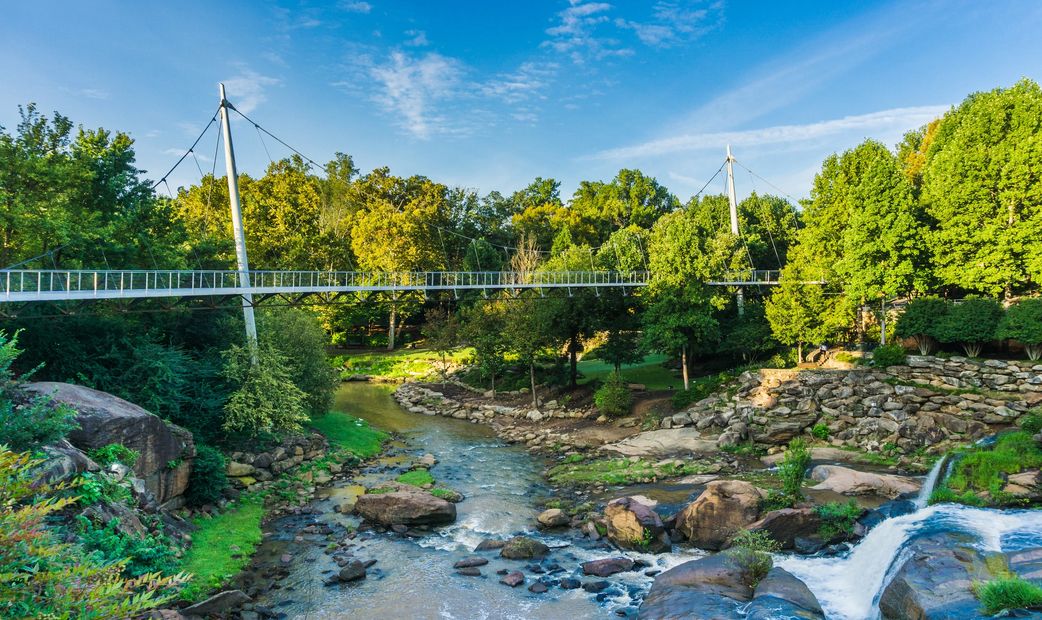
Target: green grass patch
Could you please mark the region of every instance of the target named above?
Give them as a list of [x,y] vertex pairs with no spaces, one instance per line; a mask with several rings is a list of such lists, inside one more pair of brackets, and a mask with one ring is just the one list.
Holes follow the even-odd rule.
[[931,497],[931,503],[953,502],[979,506],[988,505],[994,506],[1017,505],[1023,501],[1003,491],[1006,476],[1042,466],[1042,450],[1032,438],[1031,434],[1023,431],[1016,431],[1002,435],[992,447],[971,447],[956,455],[957,459],[950,475]]
[[980,601],[984,612],[990,616],[1004,610],[1009,610],[1042,607],[1042,588],[1028,581],[1018,577],[1005,577],[974,585],[974,593]]
[[438,488],[434,488],[429,492],[433,495],[441,499],[449,500],[457,497],[459,495],[455,491],[448,489]]
[[650,482],[660,479],[677,477],[687,475],[709,473],[710,465],[697,461],[684,462],[680,464],[674,462],[657,466],[653,462],[642,460],[632,461],[626,458],[597,460],[585,463],[565,463],[552,468],[548,474],[550,481],[556,484],[566,484],[584,486],[600,484],[621,485]]
[[361,458],[367,458],[380,454],[382,443],[389,438],[387,433],[373,428],[365,421],[341,412],[331,411],[323,415],[313,417],[310,425],[324,435],[335,449],[345,450]]
[[238,573],[248,564],[255,549],[261,541],[261,522],[264,512],[260,497],[252,497],[242,501],[233,508],[212,518],[198,518],[193,522],[199,527],[193,534],[193,543],[182,559],[179,569],[195,576],[181,594],[184,599],[195,600],[220,586]]
[[[645,356],[642,362],[632,365],[622,365],[621,370],[621,376],[626,383],[644,384],[648,390],[683,389],[683,380],[675,375],[675,371],[662,365],[668,360],[667,356],[659,354]],[[605,381],[614,370],[614,365],[595,359],[585,359],[578,362],[577,367],[582,376],[579,383],[585,384],[595,381]]]
[[[365,375],[387,379],[409,379],[434,378],[439,376],[442,359],[439,353],[427,350],[401,350],[390,352],[375,352],[335,356],[331,362],[341,373],[342,379],[355,375]],[[457,365],[467,363],[473,356],[473,348],[461,348],[448,353],[445,359],[447,363]]]
[[433,477],[427,469],[417,469],[405,473],[397,477],[397,481],[401,483],[419,487],[430,484],[433,485],[435,481]]

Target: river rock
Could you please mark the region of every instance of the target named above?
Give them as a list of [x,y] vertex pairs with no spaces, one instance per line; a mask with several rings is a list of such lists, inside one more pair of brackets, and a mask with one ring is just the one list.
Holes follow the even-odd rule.
[[548,591],[547,585],[541,582],[536,582],[529,586],[528,590],[533,593],[540,594],[544,593]]
[[822,520],[812,508],[791,508],[771,511],[767,513],[760,519],[748,525],[745,529],[752,531],[763,531],[768,533],[772,539],[778,542],[783,550],[790,550],[796,548],[796,538],[812,539],[817,538],[819,530],[822,524]]
[[477,557],[468,557],[458,561],[452,566],[455,568],[468,568],[481,566],[489,564],[487,558]]
[[181,613],[187,616],[201,616],[222,615],[239,608],[243,605],[253,600],[241,590],[230,590],[228,591],[223,591],[195,604],[181,610]]
[[710,550],[720,550],[728,539],[740,530],[759,519],[761,512],[760,504],[764,496],[764,492],[748,482],[733,480],[722,480],[709,483],[699,497],[680,512],[676,518],[676,530],[685,536],[695,546]]
[[622,548],[658,553],[669,551],[671,547],[671,542],[661,519],[652,507],[642,502],[636,497],[623,497],[610,501],[604,511],[608,539]]
[[915,502],[911,500],[894,500],[885,503],[868,512],[858,519],[858,523],[867,531],[886,520],[915,512],[917,508]]
[[465,567],[457,569],[457,574],[464,576],[469,576],[478,577],[482,576],[482,572],[476,567]]
[[366,494],[357,498],[354,508],[355,512],[368,521],[386,526],[397,525],[441,525],[454,522],[456,518],[456,510],[455,505],[421,490],[415,489],[376,494]]
[[638,620],[678,620],[694,618],[705,620],[729,620],[740,617],[737,611],[739,606],[751,600],[754,592],[747,584],[749,580],[744,570],[734,563],[730,555],[723,553],[683,563],[658,575],[638,611]]
[[753,600],[746,609],[746,620],[776,620],[780,618],[791,619],[824,620],[825,616],[818,600],[804,582],[783,569],[774,566],[756,587]]
[[921,487],[921,483],[914,479],[902,476],[864,472],[844,467],[832,465],[820,465],[813,468],[810,478],[821,483],[812,488],[818,490],[827,490],[846,495],[859,495],[874,494],[894,499],[902,495],[917,493]]
[[1039,470],[1035,469],[1009,475],[1007,482],[1001,491],[1010,494],[1016,498],[1029,501],[1037,501],[1042,498],[1042,475]]
[[991,578],[980,552],[973,546],[974,540],[967,535],[951,532],[915,537],[908,546],[908,556],[882,593],[878,603],[883,620],[937,620],[955,618],[978,618],[980,604],[971,589],[974,582]]
[[592,576],[605,577],[618,573],[632,570],[634,563],[631,559],[624,557],[616,557],[612,558],[605,558],[584,562],[581,566],[584,574]]
[[602,450],[613,452],[629,457],[634,456],[641,457],[664,458],[702,454],[715,453],[719,451],[716,440],[704,438],[699,431],[691,427],[685,428],[653,430],[640,433],[615,443],[602,446]]
[[485,539],[475,547],[474,552],[488,551],[493,550],[500,550],[505,546],[507,541],[492,539]]
[[351,560],[338,572],[338,579],[342,582],[349,582],[366,578],[366,568],[363,562],[356,560]]
[[515,536],[507,541],[500,551],[501,557],[508,559],[522,560],[540,558],[545,557],[549,552],[549,547],[540,542],[524,536]]
[[1036,582],[1042,582],[1042,548],[1031,548],[1015,552],[1011,552],[1007,554],[1007,559],[1010,569],[1022,578]]
[[546,510],[538,515],[537,520],[541,527],[551,528],[564,526],[570,524],[570,519],[564,511],[555,508]]
[[577,589],[581,587],[581,582],[578,578],[566,577],[560,580],[559,585],[562,589],[569,590]]
[[[27,383],[26,391],[50,396],[54,402],[67,405],[77,412],[76,418],[79,428],[69,432],[68,441],[79,450],[88,451],[117,442],[138,452],[139,456],[133,468],[136,477],[141,478],[148,489],[161,504],[177,500],[171,507],[177,507],[186,488],[195,450],[192,434],[187,430],[165,421],[134,404],[107,393],[74,384],[51,382]],[[177,464],[172,469],[168,464]]]
[[521,585],[525,582],[525,576],[519,571],[515,571],[509,573],[502,578],[499,582],[512,587],[517,587]]

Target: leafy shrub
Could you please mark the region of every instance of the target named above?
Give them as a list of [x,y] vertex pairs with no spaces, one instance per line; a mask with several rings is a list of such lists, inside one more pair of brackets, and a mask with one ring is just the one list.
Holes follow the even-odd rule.
[[876,367],[883,368],[898,365],[903,365],[906,361],[907,356],[903,347],[899,344],[890,344],[877,347],[873,352],[872,357],[873,363]]
[[1014,339],[1023,344],[1030,360],[1036,361],[1042,357],[1042,298],[1032,298],[1023,300],[1007,309],[998,327],[998,339]]
[[311,414],[325,413],[332,405],[334,392],[339,383],[338,373],[327,362],[325,348],[329,340],[327,334],[313,314],[305,310],[293,308],[267,309],[260,314],[259,337],[261,344],[270,345],[282,355],[290,379],[305,394],[304,405]]
[[96,449],[89,452],[89,456],[103,468],[115,463],[120,463],[129,467],[133,467],[140,455],[138,451],[128,448],[121,444],[113,443]]
[[846,538],[853,534],[854,525],[857,519],[862,515],[863,511],[856,501],[852,499],[847,503],[831,502],[815,507],[814,511],[822,520],[822,524],[819,529],[819,535],[823,540],[828,541],[841,537]]
[[987,493],[992,499],[992,503],[1002,503],[1003,497],[1002,489],[1007,475],[1018,473],[1028,468],[1042,466],[1042,451],[1028,432],[1018,431],[1002,435],[991,448],[975,448],[958,458],[949,476],[945,481],[945,486],[958,495],[967,491],[979,494]]
[[1023,431],[1032,435],[1035,435],[1042,432],[1042,409],[1036,408],[1028,412],[1020,421],[1020,426]]
[[672,404],[675,409],[682,409],[692,403],[708,397],[717,390],[725,383],[733,379],[734,374],[726,372],[722,372],[716,375],[711,375],[693,380],[690,385],[690,389],[677,391],[672,398]]
[[233,346],[225,352],[225,376],[237,389],[233,391],[224,407],[225,413],[224,428],[229,431],[239,431],[249,435],[256,435],[262,432],[299,431],[308,420],[305,404],[307,396],[292,380],[285,356],[271,345],[259,344],[256,348],[256,364],[252,359],[249,347]]
[[968,297],[960,303],[952,305],[947,314],[937,327],[937,338],[942,342],[960,344],[968,357],[978,358],[984,344],[996,338],[998,325],[1003,313],[1002,308],[996,300],[988,298]]
[[939,332],[939,326],[948,312],[949,304],[945,301],[936,297],[925,297],[915,299],[909,302],[897,322],[895,333],[899,338],[910,338],[914,340],[921,355],[927,355],[932,351]]
[[780,545],[765,531],[756,531],[742,530],[732,538],[730,547],[726,552],[735,564],[742,570],[744,579],[747,586],[754,587],[764,578],[773,566],[773,560],[770,554],[780,550]]
[[1005,610],[1013,610],[1027,608],[1036,608],[1042,606],[1042,587],[1016,576],[995,579],[987,582],[974,584],[974,593],[981,602],[984,613],[990,616]]
[[151,574],[128,580],[121,576],[126,560],[103,564],[76,544],[63,543],[45,525],[45,518],[66,508],[74,501],[74,497],[47,497],[68,487],[37,484],[32,471],[41,461],[32,459],[28,453],[17,454],[0,448],[0,547],[3,551],[0,555],[0,618],[77,618],[83,620],[137,617],[140,613],[153,608],[172,598],[176,589],[189,578],[182,574],[169,577]]
[[778,467],[778,474],[782,481],[782,493],[794,503],[803,500],[802,487],[806,472],[811,460],[811,456],[804,441],[800,438],[792,439],[784,456]]
[[594,396],[594,401],[598,410],[610,417],[617,417],[622,416],[629,412],[632,396],[619,374],[613,372],[596,392]]
[[830,433],[828,425],[824,423],[819,422],[813,426],[811,430],[811,434],[816,438],[822,440],[827,440]]
[[47,444],[59,440],[76,427],[75,412],[67,406],[54,404],[48,396],[30,396],[21,390],[25,377],[17,377],[12,369],[12,365],[22,352],[18,347],[18,333],[10,338],[0,329],[0,443],[18,451],[34,451]]
[[228,484],[225,459],[222,453],[216,449],[205,445],[198,445],[195,459],[192,464],[188,487],[185,494],[186,502],[192,506],[200,506],[214,503],[220,499]]
[[117,481],[113,478],[103,473],[86,472],[80,475],[78,487],[76,493],[79,497],[80,504],[87,506],[101,502],[116,503],[127,503],[133,498],[128,483]]
[[80,515],[76,517],[80,543],[89,556],[100,564],[108,564],[114,562],[123,562],[123,576],[130,578],[138,577],[151,573],[171,574],[176,569],[175,554],[172,541],[161,531],[140,537],[120,532],[118,519],[113,519],[105,526],[100,528],[84,516]]

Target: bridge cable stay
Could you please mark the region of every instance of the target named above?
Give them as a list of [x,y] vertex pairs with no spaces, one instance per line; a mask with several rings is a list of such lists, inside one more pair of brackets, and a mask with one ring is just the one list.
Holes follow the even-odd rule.
[[167,179],[188,156],[195,148],[212,125],[216,122],[220,109],[217,110],[199,135],[192,144],[181,156],[169,170],[157,181],[150,188],[154,190],[161,184],[166,183]]
[[[779,270],[781,270],[783,266],[780,258],[780,254],[778,251],[770,226],[765,226],[769,237]],[[756,194],[756,183],[754,178],[751,182],[753,189],[753,193]]]

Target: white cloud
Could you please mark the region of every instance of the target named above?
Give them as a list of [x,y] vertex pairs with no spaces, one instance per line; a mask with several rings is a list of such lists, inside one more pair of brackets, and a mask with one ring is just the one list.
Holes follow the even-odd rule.
[[481,93],[489,97],[499,99],[511,105],[534,98],[542,99],[546,97],[545,92],[560,66],[556,63],[548,62],[524,62],[513,72],[500,74],[480,85]]
[[557,14],[557,24],[544,31],[551,37],[540,45],[569,56],[577,64],[582,64],[587,58],[600,59],[611,56],[627,56],[634,52],[622,46],[618,40],[598,33],[599,25],[611,22],[606,13],[612,9],[612,5],[602,2],[584,2],[580,0],[570,0],[570,6]]
[[341,9],[350,12],[363,14],[367,14],[371,12],[372,6],[369,2],[361,1],[345,1],[340,3]]
[[429,45],[429,40],[427,39],[426,32],[422,30],[408,30],[404,34],[411,39],[405,40],[405,45],[413,47],[421,47]]
[[722,150],[726,145],[739,146],[751,146],[803,142],[855,131],[871,132],[892,129],[913,129],[945,113],[950,107],[945,105],[898,108],[799,125],[781,125],[742,131],[699,133],[681,135],[603,151],[593,155],[593,159],[613,160],[660,156],[679,152],[711,149]]
[[79,94],[85,97],[93,99],[104,100],[108,100],[110,96],[109,92],[102,89],[92,88],[85,88],[78,91]]
[[670,1],[661,1],[654,4],[651,19],[645,22],[640,22],[619,18],[614,21],[619,28],[632,30],[643,43],[650,46],[663,48],[694,39],[715,27],[721,22],[723,3],[718,1],[708,4],[697,1],[683,0],[678,2]]
[[224,81],[229,101],[240,111],[245,114],[249,114],[267,99],[266,91],[269,87],[281,85],[281,80],[260,74],[242,65],[238,75]]
[[419,57],[412,57],[400,51],[394,51],[387,63],[370,67],[369,74],[378,84],[380,90],[374,98],[387,112],[395,115],[395,123],[417,138],[428,139],[437,133],[452,133],[455,129],[444,115],[437,111],[437,103],[457,97],[457,89],[462,80],[463,68],[457,60],[432,52]]

